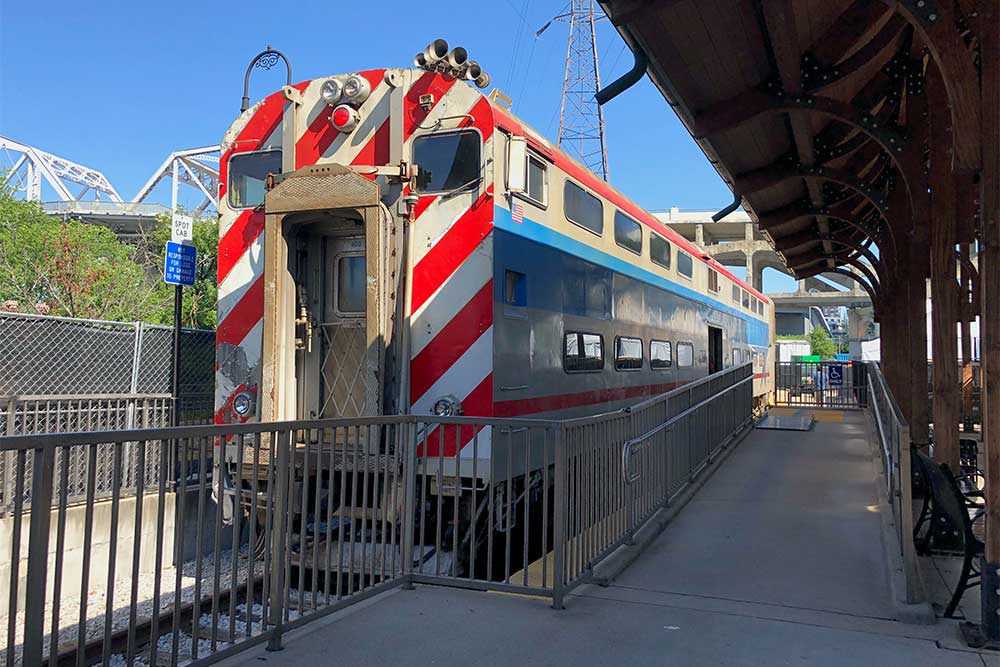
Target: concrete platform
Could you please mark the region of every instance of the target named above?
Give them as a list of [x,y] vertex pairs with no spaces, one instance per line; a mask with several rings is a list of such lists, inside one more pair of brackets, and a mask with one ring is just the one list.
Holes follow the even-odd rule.
[[895,622],[883,561],[878,510],[864,414],[842,412],[839,418],[819,420],[810,432],[756,431],[749,436],[646,552],[608,587],[584,586],[568,598],[565,611],[551,610],[547,601],[521,596],[432,587],[393,591],[288,634],[283,652],[269,653],[257,648],[222,664],[264,664],[278,666],[312,664],[378,665],[474,664],[479,665],[759,665],[1000,666],[1000,656],[962,648],[956,623],[916,626]]

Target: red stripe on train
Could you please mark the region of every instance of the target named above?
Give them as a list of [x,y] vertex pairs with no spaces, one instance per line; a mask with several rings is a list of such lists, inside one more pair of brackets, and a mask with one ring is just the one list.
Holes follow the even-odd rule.
[[216,333],[216,346],[226,343],[232,345],[239,345],[250,331],[263,317],[264,279],[261,274],[237,303],[222,322],[218,325]]
[[494,412],[496,417],[511,417],[528,414],[566,409],[633,398],[658,395],[680,386],[681,382],[648,385],[610,388],[598,390],[544,396],[540,397],[500,401],[494,404]]
[[[455,83],[455,79],[431,72],[427,72],[422,74],[407,92],[405,98],[406,118],[404,119],[403,134],[404,141],[410,138],[417,130],[433,109],[444,97]],[[421,105],[420,97],[424,95],[431,95],[431,101],[429,105]]]
[[[463,449],[471,444],[474,434],[473,425],[447,425],[432,429],[418,446],[417,455],[432,457],[441,455],[445,457],[454,456],[458,448],[457,443],[461,443]],[[493,403],[493,377],[491,372],[469,395],[462,400],[463,416],[491,417]],[[483,427],[479,427],[480,433]]]
[[490,187],[452,226],[437,243],[413,268],[413,281],[411,303],[411,313],[419,309],[444,282],[448,277],[452,275],[480,244],[493,228],[493,220],[492,187]]
[[472,345],[493,323],[493,282],[491,278],[481,289],[462,309],[421,351],[411,362],[411,404],[416,402]]
[[264,229],[265,216],[263,210],[242,211],[232,225],[220,239],[219,244],[217,266],[217,276],[219,283],[226,277],[233,267],[246,252]]

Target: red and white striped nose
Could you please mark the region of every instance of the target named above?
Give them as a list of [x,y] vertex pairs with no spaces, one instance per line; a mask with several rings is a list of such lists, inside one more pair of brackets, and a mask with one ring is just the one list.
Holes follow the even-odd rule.
[[331,122],[336,129],[341,132],[348,133],[354,130],[358,125],[360,118],[358,111],[346,104],[342,104],[335,107],[331,115]]

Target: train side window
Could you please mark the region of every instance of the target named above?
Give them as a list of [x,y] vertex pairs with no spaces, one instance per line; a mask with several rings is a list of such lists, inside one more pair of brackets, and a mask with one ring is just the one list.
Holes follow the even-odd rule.
[[238,154],[229,159],[227,193],[229,205],[236,209],[253,208],[263,203],[265,192],[265,181],[268,173],[277,174],[281,173],[282,155],[280,150],[263,151]]
[[656,370],[666,369],[672,366],[672,356],[671,343],[667,341],[651,340],[650,345],[650,368]]
[[742,294],[742,304],[744,308],[749,309],[750,305],[750,293],[743,289]]
[[650,258],[652,262],[665,268],[669,269],[671,265],[671,246],[669,242],[663,238],[651,232],[650,237]]
[[547,167],[543,160],[533,155],[529,154],[526,163],[526,188],[524,195],[529,199],[543,207],[547,205]]
[[640,224],[621,212],[616,210],[614,216],[614,232],[616,244],[636,254],[641,254],[642,250],[642,232]]
[[739,304],[740,300],[740,294],[741,290],[735,283],[732,287],[732,298],[733,302]]
[[570,221],[598,235],[603,235],[603,204],[599,199],[571,181],[567,180],[564,187],[564,210],[566,218]]
[[741,351],[737,348],[733,348],[732,353],[733,366],[739,366],[741,363]]
[[480,136],[476,131],[464,131],[419,136],[414,139],[412,148],[413,162],[417,167],[416,188],[419,193],[442,192],[472,185],[481,177]]
[[689,278],[693,277],[693,261],[690,255],[682,251],[678,250],[677,257],[677,270],[679,274]]
[[504,302],[508,305],[522,307],[526,306],[526,278],[525,274],[507,269],[505,272],[505,287]]
[[717,293],[720,291],[719,278],[718,272],[710,268],[708,275],[708,282],[709,290]]
[[678,367],[689,367],[693,366],[694,356],[694,348],[692,343],[686,342],[677,342],[677,361]]
[[643,345],[641,339],[628,337],[622,337],[620,336],[615,338],[615,369],[619,371],[628,370],[638,370],[642,368],[643,360]]
[[590,372],[604,370],[603,337],[597,334],[574,332],[567,332],[564,339],[564,354],[563,358],[564,368],[567,372]]

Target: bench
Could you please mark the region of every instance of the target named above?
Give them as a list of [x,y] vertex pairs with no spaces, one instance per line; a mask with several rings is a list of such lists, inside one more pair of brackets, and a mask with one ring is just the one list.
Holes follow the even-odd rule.
[[[920,451],[913,450],[930,498],[930,515],[926,532],[917,545],[917,553],[926,554],[932,553],[931,544],[932,540],[938,545],[954,546],[956,551],[963,556],[963,564],[957,585],[944,614],[944,618],[952,618],[964,592],[981,584],[980,572],[975,566],[976,559],[984,554],[984,543],[973,533],[973,523],[983,511],[983,505],[963,493],[956,478],[946,464],[939,465]],[[976,517],[970,517],[970,510],[976,511]],[[952,549],[948,547],[947,552],[952,553]]]

